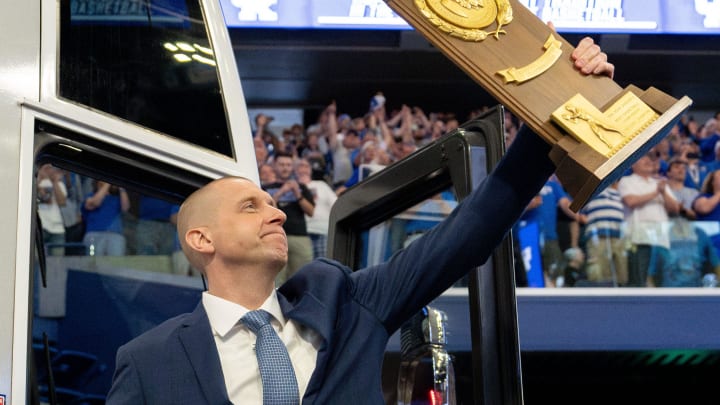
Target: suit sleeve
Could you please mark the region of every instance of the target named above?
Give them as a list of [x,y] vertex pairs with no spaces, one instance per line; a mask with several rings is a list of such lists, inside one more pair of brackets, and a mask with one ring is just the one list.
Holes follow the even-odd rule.
[[532,198],[538,193],[555,168],[548,156],[550,146],[529,130],[521,130],[513,144],[498,165],[465,200],[461,202],[449,217],[404,249],[398,252],[386,263],[358,271],[352,274],[355,299],[375,314],[379,321],[383,323],[388,333],[392,333],[410,316],[439,295],[470,270],[484,263],[507,234]]
[[145,404],[146,402],[143,393],[142,384],[131,354],[127,352],[124,347],[120,347],[116,357],[116,369],[113,378],[113,382],[106,401],[106,405],[139,404]]

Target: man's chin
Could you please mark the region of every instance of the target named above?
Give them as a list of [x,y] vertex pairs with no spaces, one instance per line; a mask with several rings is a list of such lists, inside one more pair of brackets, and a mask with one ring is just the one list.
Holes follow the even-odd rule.
[[276,273],[278,273],[287,265],[288,261],[288,257],[289,256],[285,255],[284,256],[280,256],[273,259],[272,262],[273,267],[276,268]]

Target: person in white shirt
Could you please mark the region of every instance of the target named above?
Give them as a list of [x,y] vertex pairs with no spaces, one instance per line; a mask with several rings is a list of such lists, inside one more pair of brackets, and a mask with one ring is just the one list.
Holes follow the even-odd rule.
[[669,214],[678,214],[680,209],[680,204],[667,185],[667,180],[658,176],[658,155],[654,150],[639,158],[632,166],[632,174],[621,178],[618,184],[618,189],[626,209],[626,220],[632,245],[628,259],[628,287],[641,287],[646,286],[648,272],[653,255],[658,253],[658,249],[669,249],[670,243],[668,234],[669,224]]
[[313,179],[311,163],[306,159],[298,159],[295,163],[295,174],[299,183],[304,184],[310,191],[313,194],[315,205],[314,211],[312,216],[305,215],[308,235],[311,239],[313,247],[313,258],[326,257],[327,247],[327,240],[331,210],[337,198],[335,191],[331,188],[327,182],[321,179]]
[[44,243],[51,245],[48,251],[51,255],[64,255],[65,231],[65,227],[61,211],[61,207],[66,204],[67,190],[63,181],[63,172],[59,169],[49,164],[43,164],[38,171],[37,183],[38,213],[42,226]]

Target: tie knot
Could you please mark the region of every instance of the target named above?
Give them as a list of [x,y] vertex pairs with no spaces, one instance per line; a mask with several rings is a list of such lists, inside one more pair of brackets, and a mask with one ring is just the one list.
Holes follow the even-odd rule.
[[249,312],[241,318],[241,322],[243,322],[253,333],[257,334],[259,330],[265,326],[270,324],[271,314],[264,310],[255,310]]

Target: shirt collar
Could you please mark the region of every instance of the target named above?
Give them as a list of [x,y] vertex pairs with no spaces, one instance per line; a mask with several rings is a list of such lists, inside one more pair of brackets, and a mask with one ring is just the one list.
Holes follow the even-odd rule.
[[[214,333],[223,338],[230,331],[249,310],[245,307],[241,305],[213,295],[207,292],[203,292],[202,297],[202,304],[208,316],[211,327]],[[260,308],[271,314],[280,327],[280,331],[285,326],[286,320],[281,310],[276,291],[274,290],[263,303]]]

